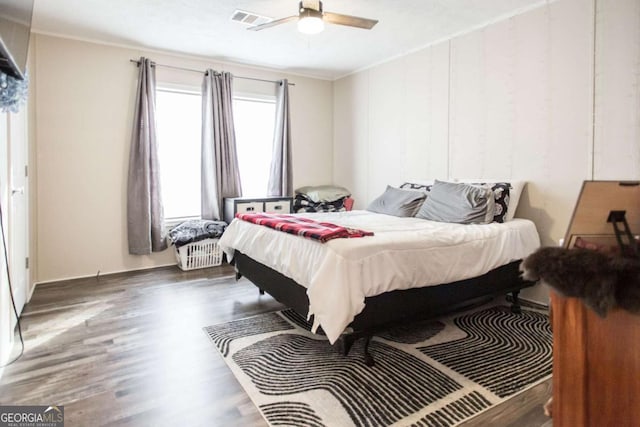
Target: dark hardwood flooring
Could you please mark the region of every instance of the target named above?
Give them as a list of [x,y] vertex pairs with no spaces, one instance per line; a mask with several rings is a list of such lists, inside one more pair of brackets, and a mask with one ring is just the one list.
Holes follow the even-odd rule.
[[[131,426],[166,425],[177,426],[267,426],[265,422],[202,330],[206,326],[283,308],[268,295],[260,296],[256,288],[244,279],[236,284],[230,265],[186,272],[173,267],[38,285],[22,316],[26,352],[19,360],[4,369],[0,382],[0,405],[65,405],[65,426],[89,426],[108,425]],[[550,395],[550,380],[485,413],[462,425],[467,426],[540,426],[549,420],[542,413],[542,404]]]

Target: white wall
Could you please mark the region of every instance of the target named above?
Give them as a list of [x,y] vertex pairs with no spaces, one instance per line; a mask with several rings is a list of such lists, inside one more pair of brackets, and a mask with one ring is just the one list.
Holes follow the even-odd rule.
[[[171,250],[148,256],[128,255],[126,231],[126,180],[137,70],[128,60],[146,56],[159,63],[203,70],[207,68],[232,71],[235,75],[275,80],[287,78],[296,85],[290,89],[294,168],[294,186],[332,182],[332,115],[333,95],[331,82],[290,75],[281,72],[227,64],[211,63],[203,59],[189,58],[35,34],[34,51],[35,66],[31,73],[36,86],[36,128],[35,149],[37,205],[36,210],[36,271],[34,280],[39,282],[143,268],[175,263]],[[157,67],[157,81],[200,87],[202,75]],[[242,91],[261,90],[273,93],[275,85],[235,79],[235,88]]]
[[[565,234],[583,179],[637,179],[640,175],[640,6],[637,0],[598,1],[597,27],[594,28],[594,3],[577,0],[564,0],[556,2],[336,81],[334,87],[334,181],[353,189],[357,207],[363,207],[383,191],[387,184],[398,185],[409,179],[458,178],[522,179],[529,182],[519,205],[518,216],[532,219],[536,223],[543,245],[554,245]],[[546,302],[546,291],[535,288],[526,297]],[[594,54],[594,29],[597,41]]]
[[594,175],[596,179],[640,179],[640,0],[598,0],[597,28],[596,33],[595,94],[595,116]]
[[334,82],[334,181],[349,188],[353,193],[356,208],[361,208],[382,192],[387,184],[396,184],[405,179],[447,175],[448,101],[448,43],[443,43],[366,71],[351,75]]

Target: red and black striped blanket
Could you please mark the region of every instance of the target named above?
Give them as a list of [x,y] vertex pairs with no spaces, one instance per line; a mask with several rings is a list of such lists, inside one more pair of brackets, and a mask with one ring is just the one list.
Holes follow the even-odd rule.
[[295,215],[278,214],[258,213],[239,213],[235,216],[242,220],[292,234],[319,241],[323,243],[336,238],[352,238],[368,236],[373,236],[373,232],[349,228],[329,223],[317,221]]

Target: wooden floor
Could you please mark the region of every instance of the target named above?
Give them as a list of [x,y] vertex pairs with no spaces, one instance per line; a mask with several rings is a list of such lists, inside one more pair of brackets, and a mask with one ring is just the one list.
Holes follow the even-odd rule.
[[[201,328],[207,326],[278,309],[282,306],[267,295],[260,296],[256,288],[244,279],[236,283],[229,265],[185,273],[174,267],[39,285],[21,317],[26,345],[24,355],[15,363],[5,368],[0,381],[0,405],[64,405],[66,426],[122,425],[127,426],[169,425],[174,426],[267,426]],[[468,426],[500,426],[539,427],[549,420],[542,414],[542,405],[550,393],[550,380],[464,424]]]

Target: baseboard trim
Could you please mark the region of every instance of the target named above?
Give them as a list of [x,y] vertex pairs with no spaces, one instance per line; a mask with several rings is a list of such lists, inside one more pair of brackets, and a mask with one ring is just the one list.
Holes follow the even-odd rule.
[[149,270],[159,268],[163,268],[173,266],[177,266],[176,262],[151,266],[130,269],[118,270],[95,274],[86,275],[74,276],[43,281],[35,282],[31,294],[35,291],[36,286],[43,284],[48,284],[66,281],[70,280],[85,279],[95,277],[101,277],[124,273],[133,273],[133,272]]
[[[549,305],[545,304],[525,298],[519,297],[519,301],[522,306],[543,310],[549,309]],[[509,293],[507,296],[507,301],[512,302],[513,298]]]

